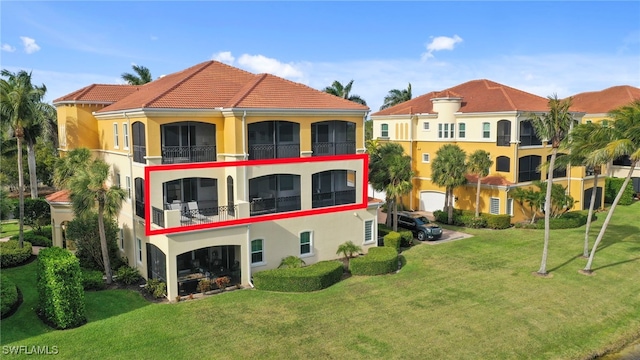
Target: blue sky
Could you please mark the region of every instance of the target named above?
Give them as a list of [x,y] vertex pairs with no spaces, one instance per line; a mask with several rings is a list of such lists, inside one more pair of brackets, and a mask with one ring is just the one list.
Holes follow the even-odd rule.
[[338,80],[344,83],[354,80],[352,92],[364,98],[373,111],[377,111],[389,89],[404,89],[411,82],[414,96],[450,87],[474,79],[486,78],[542,96],[556,93],[562,97],[624,84],[640,87],[640,1],[614,2],[430,2],[216,2],[210,1],[188,2],[151,1],[136,2],[22,1],[1,1],[1,67],[11,71],[32,70],[34,83],[47,85],[49,101],[92,83],[121,83],[120,74],[131,71],[131,64],[145,65],[155,77],[178,71],[204,61],[215,59],[255,73],[267,72],[320,89]]

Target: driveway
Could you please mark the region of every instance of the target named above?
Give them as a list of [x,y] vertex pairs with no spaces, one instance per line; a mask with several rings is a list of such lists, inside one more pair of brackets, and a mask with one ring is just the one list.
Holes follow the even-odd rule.
[[[472,237],[472,235],[457,231],[449,230],[443,228],[443,233],[441,238],[437,240],[427,241],[420,241],[414,238],[414,243],[419,244],[438,245],[436,244],[446,243],[458,240],[467,238]],[[412,213],[423,215],[432,221],[436,220],[431,212],[421,211],[416,211]],[[378,222],[383,224],[386,222],[387,214],[378,209]]]

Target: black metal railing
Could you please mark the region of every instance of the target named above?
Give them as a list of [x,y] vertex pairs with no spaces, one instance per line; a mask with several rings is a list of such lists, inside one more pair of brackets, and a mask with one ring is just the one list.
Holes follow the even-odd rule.
[[[201,201],[197,201],[195,206],[192,202],[175,203],[171,205],[176,205],[180,209],[181,223],[182,226],[188,225],[212,223],[234,219],[237,212],[237,205],[229,206],[218,206],[217,200],[205,200]],[[153,207],[153,223],[158,225],[164,227],[164,211]],[[156,217],[156,210],[158,214]]]
[[355,154],[356,150],[356,146],[355,141],[349,141],[347,142],[314,142],[312,145],[313,152],[313,156],[332,155],[351,154]]
[[152,207],[152,223],[165,228],[165,224],[164,211],[155,207]]
[[144,219],[145,217],[145,205],[143,201],[136,200],[135,203],[135,209],[136,215]]
[[288,144],[284,145],[264,144],[254,144],[249,146],[249,159],[254,160],[262,159],[285,158],[300,157],[300,144]]
[[194,146],[162,146],[162,163],[165,164],[183,163],[202,162],[209,162],[216,161],[216,146],[212,145],[198,145]]
[[146,162],[144,158],[146,155],[146,146],[137,145],[133,145],[133,161],[139,163],[144,163]]
[[300,195],[296,195],[294,196],[281,197],[264,199],[260,198],[254,198],[250,205],[250,216],[267,214],[300,210],[301,208]]
[[312,195],[312,208],[317,208],[355,203],[355,190],[345,190],[343,191],[330,192],[322,193],[317,193]]

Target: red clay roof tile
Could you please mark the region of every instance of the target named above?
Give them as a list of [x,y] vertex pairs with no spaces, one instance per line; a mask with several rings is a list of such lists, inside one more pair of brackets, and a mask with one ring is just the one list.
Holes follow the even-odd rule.
[[599,91],[585,92],[573,95],[572,109],[574,108],[579,111],[589,114],[604,114],[614,109],[628,104],[635,100],[640,100],[640,88],[626,85],[616,86]]
[[64,102],[83,102],[112,103],[120,100],[137,91],[142,86],[127,85],[92,84],[54,100],[53,104]]
[[71,202],[69,190],[62,190],[53,193],[45,197],[46,200],[50,203],[69,203]]

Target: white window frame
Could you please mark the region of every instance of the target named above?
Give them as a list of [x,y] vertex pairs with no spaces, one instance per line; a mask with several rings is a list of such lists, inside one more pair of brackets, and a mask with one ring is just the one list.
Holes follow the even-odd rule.
[[[364,230],[363,234],[364,239],[363,244],[369,244],[373,243],[377,241],[376,237],[374,235],[374,229],[375,223],[373,219],[371,220],[365,220],[364,223]],[[370,235],[371,237],[368,241],[366,236],[367,232],[367,226],[369,223]]]
[[124,228],[119,228],[119,239],[120,249],[123,250],[124,250]]
[[142,264],[142,241],[140,238],[136,238],[136,250],[137,252],[136,257],[136,261],[140,264]]
[[[381,137],[386,138],[390,137],[389,136],[389,128],[387,123],[382,123],[380,129],[381,133]],[[386,130],[384,129],[386,126]]]
[[118,171],[115,175],[115,186],[116,186],[121,188],[122,187],[121,182],[121,175]]
[[506,201],[506,207],[507,215],[513,216],[513,211],[514,199],[512,198],[507,198]]
[[426,131],[430,131],[430,123],[428,122],[423,122],[423,129],[421,130]]
[[441,139],[455,139],[455,123],[439,123],[438,126],[438,138]]
[[[314,254],[313,248],[314,238],[314,232],[311,230],[304,230],[306,231],[301,231],[299,234],[298,241],[299,239],[298,244],[300,256],[301,258],[313,256]],[[301,243],[303,233],[309,233],[309,252],[307,253],[302,253],[302,241]]]
[[131,198],[131,177],[129,176],[125,176],[126,187],[127,195],[127,199],[130,200]]
[[123,148],[127,150],[129,149],[129,140],[130,142],[129,135],[129,128],[128,123],[123,123],[123,138],[124,142],[123,144]]
[[422,162],[425,163],[430,163],[430,154],[428,153],[422,153]]
[[[485,139],[490,139],[491,137],[491,127],[489,122],[483,122],[482,125],[482,138]],[[488,128],[488,130],[485,130],[485,124]]]
[[458,126],[458,137],[461,138],[466,138],[466,123],[460,123]]
[[66,126],[66,124],[62,124],[59,128],[59,143],[60,147],[66,147],[67,145]]
[[[265,240],[263,239],[254,239],[250,241],[250,247],[249,252],[250,250],[250,255],[251,267],[263,266],[266,265],[265,256]],[[254,252],[252,249],[252,245],[254,241],[261,241],[262,247],[260,252],[262,253],[262,261],[258,262],[253,262],[253,254],[258,252],[259,251]]]
[[[495,197],[491,197],[490,200],[489,209],[489,213],[493,215],[499,215],[500,213],[500,199]],[[494,212],[493,209],[494,205],[497,205],[497,212]]]
[[117,123],[113,123],[113,135],[114,147],[115,149],[119,149],[119,138],[118,125]]

